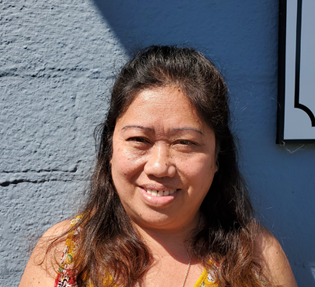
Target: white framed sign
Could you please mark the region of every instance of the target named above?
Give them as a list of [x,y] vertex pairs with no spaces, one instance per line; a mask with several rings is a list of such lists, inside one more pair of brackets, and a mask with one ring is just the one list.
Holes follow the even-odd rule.
[[315,0],[280,0],[279,19],[279,53],[278,58],[279,62],[278,79],[278,107],[277,130],[277,144],[283,144],[287,142],[299,142],[303,143],[310,142],[315,142],[315,43]]

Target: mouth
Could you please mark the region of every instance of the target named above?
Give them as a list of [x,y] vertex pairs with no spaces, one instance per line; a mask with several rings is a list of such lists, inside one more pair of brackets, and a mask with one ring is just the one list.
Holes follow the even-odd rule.
[[177,191],[177,189],[169,190],[159,190],[149,189],[145,189],[146,192],[151,195],[156,197],[160,197],[172,195]]
[[160,208],[165,207],[172,203],[177,197],[181,189],[177,189],[173,187],[169,187],[163,186],[165,187],[152,185],[150,186],[140,186],[140,191],[141,197],[145,204],[152,207],[156,207]]

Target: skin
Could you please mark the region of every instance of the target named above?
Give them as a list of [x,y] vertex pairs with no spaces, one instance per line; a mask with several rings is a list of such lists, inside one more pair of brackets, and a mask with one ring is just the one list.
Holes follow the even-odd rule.
[[[62,238],[58,244],[44,257],[46,251],[49,243],[51,240],[63,234],[70,226],[70,220],[69,220],[58,223],[45,232],[37,244],[34,250],[31,255],[26,267],[19,286],[22,287],[48,286],[53,287],[56,276],[57,265],[53,263],[55,263],[54,259],[60,261],[62,256],[62,252],[64,248],[65,240],[67,238]],[[43,264],[39,264],[43,259]]]
[[[175,231],[190,225],[196,225],[199,218],[199,208],[210,187],[216,170],[215,141],[214,132],[200,118],[187,97],[183,94],[181,90],[174,87],[156,89],[141,91],[124,114],[117,121],[113,136],[112,177],[119,196],[124,207],[131,219],[138,227],[143,228]],[[146,193],[147,189],[162,191],[176,191],[173,195],[158,197]]]
[[[198,226],[199,218],[199,208],[212,183],[213,178],[217,170],[215,150],[215,135],[209,126],[199,117],[195,108],[179,88],[171,86],[157,89],[148,89],[140,92],[125,112],[117,121],[113,135],[112,176],[117,191],[122,203],[132,222],[153,255],[154,263],[141,282],[141,287],[163,287],[167,281],[167,286],[182,286],[189,260],[192,260],[185,286],[194,286],[204,268],[198,262],[190,256],[187,247],[186,241],[193,230]],[[268,230],[261,228],[261,232],[255,243],[255,256],[274,286],[297,287],[296,283],[288,261],[279,243]],[[28,263],[19,287],[46,286],[54,286],[55,271],[57,268],[48,264],[56,253],[56,258],[60,258],[64,245],[64,239],[46,256],[44,265],[38,265],[38,260],[47,246],[47,240],[67,230],[71,224],[67,221],[58,224],[46,232],[36,247]],[[176,191],[171,195],[160,197],[151,195],[149,190],[166,191]],[[42,266],[48,266],[45,270]]]
[[272,286],[279,286],[298,287],[290,265],[288,260],[280,244],[270,231],[263,227],[261,227],[261,232],[260,236],[256,239],[255,246],[255,253],[258,261],[261,265],[265,274],[268,274],[268,276],[271,280]]

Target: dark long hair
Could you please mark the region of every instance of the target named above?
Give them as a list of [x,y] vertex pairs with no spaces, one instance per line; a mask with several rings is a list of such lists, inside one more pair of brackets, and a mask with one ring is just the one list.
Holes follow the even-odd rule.
[[110,106],[105,122],[98,129],[99,146],[96,165],[91,182],[88,201],[82,210],[83,216],[77,226],[83,223],[84,227],[80,235],[80,242],[75,259],[75,265],[79,286],[83,286],[84,278],[88,277],[95,287],[103,286],[104,274],[110,273],[113,278],[125,286],[130,286],[143,276],[150,267],[152,260],[151,254],[132,225],[120,201],[111,177],[112,138],[116,122],[140,91],[150,88],[170,86],[176,86],[181,88],[196,108],[200,116],[213,130],[215,134],[218,171],[208,192],[200,208],[203,220],[199,229],[189,241],[193,254],[204,266],[209,268],[209,259],[217,263],[216,275],[220,286],[261,286],[261,267],[254,261],[253,246],[257,228],[253,215],[253,211],[246,186],[239,171],[237,153],[234,138],[229,127],[230,119],[227,90],[223,77],[216,68],[202,53],[190,48],[171,46],[151,46],[141,51],[123,67],[115,82],[112,92]]

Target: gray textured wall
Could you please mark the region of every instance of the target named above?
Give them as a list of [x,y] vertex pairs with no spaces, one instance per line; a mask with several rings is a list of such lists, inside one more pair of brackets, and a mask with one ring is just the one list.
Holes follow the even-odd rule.
[[314,286],[315,264],[314,194],[315,178],[312,171],[315,162],[314,145],[291,145],[283,147],[275,145],[277,86],[277,57],[278,1],[190,0],[159,1],[137,0],[13,0],[0,0],[0,181],[0,256],[0,286],[14,286],[18,284],[29,255],[27,249],[51,225],[66,218],[75,212],[90,173],[94,154],[93,128],[103,119],[107,107],[106,98],[115,74],[128,54],[136,47],[157,43],[161,44],[186,43],[202,50],[215,61],[225,76],[230,88],[232,110],[234,117],[234,129],[240,137],[241,153],[241,166],[247,180],[260,218],[277,236],[287,253],[300,286]]
[[93,127],[102,120],[107,106],[105,98],[113,78],[113,71],[122,59],[124,52],[119,42],[92,2],[86,1],[39,1],[0,1],[1,24],[0,29],[0,72],[1,118],[0,151],[1,155],[0,168],[1,225],[0,234],[0,286],[17,286],[28,258],[27,248],[51,225],[66,218],[74,212],[78,203],[93,160],[94,150]]

